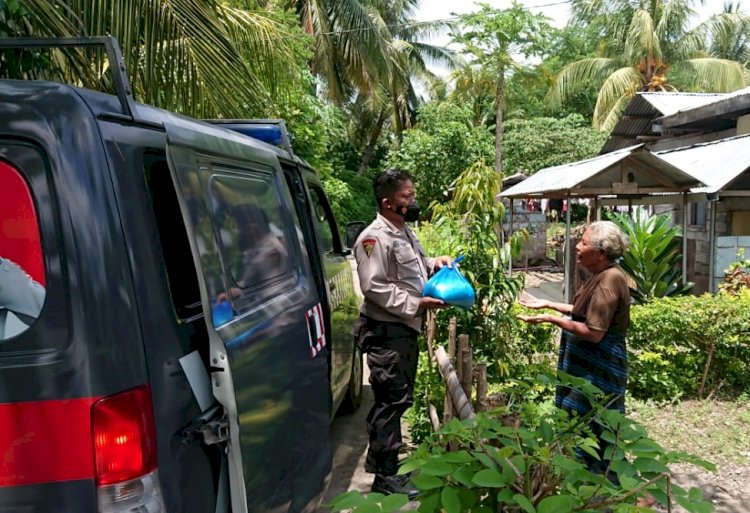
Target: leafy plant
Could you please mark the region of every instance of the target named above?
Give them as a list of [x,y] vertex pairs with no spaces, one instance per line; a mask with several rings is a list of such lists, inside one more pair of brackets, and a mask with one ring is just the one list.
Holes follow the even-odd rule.
[[725,275],[722,282],[719,286],[720,291],[735,295],[739,294],[740,290],[750,290],[750,259],[745,259],[744,247],[740,249],[737,255],[738,261],[732,263],[724,272]]
[[437,320],[445,320],[447,315],[459,317],[459,329],[471,337],[476,359],[495,363],[501,375],[508,375],[508,345],[509,337],[508,311],[523,286],[523,277],[520,273],[509,277],[507,270],[510,257],[518,254],[527,235],[523,229],[511,235],[508,241],[503,241],[501,229],[505,208],[495,199],[500,189],[500,176],[481,159],[463,171],[455,181],[453,198],[445,204],[433,203],[433,219],[427,230],[439,236],[429,235],[423,238],[424,230],[420,231],[420,239],[428,248],[428,253],[438,254],[430,243],[437,242],[443,253],[466,256],[461,269],[475,289],[477,301],[474,308],[466,312],[442,312]]
[[639,208],[634,211],[633,217],[619,213],[610,213],[610,218],[630,237],[630,246],[623,256],[620,264],[622,268],[635,282],[636,288],[631,290],[631,294],[636,303],[645,303],[655,298],[687,294],[693,287],[693,282],[684,282],[682,272],[678,267],[682,253],[678,252],[680,230],[678,226],[673,226],[671,217],[668,213],[649,217],[645,210]]
[[[560,513],[610,510],[617,512],[636,511],[635,499],[649,493],[664,505],[674,500],[691,513],[712,512],[713,506],[704,500],[698,488],[686,490],[670,482],[669,464],[687,462],[713,470],[712,464],[685,453],[666,451],[649,437],[643,427],[618,412],[607,409],[607,398],[586,380],[566,375],[562,376],[563,384],[575,387],[590,398],[594,407],[588,415],[571,417],[562,410],[523,402],[529,387],[542,382],[553,383],[549,376],[542,375],[518,386],[509,407],[462,422],[454,419],[437,434],[418,448],[400,468],[401,475],[413,471],[412,481],[421,491],[419,511],[423,513],[497,512]],[[333,499],[332,511],[352,509],[354,513],[389,512],[405,504],[405,497],[370,495],[365,497],[357,492],[350,492]],[[610,444],[603,454],[609,461],[606,473],[616,475],[619,484],[615,485],[605,475],[593,473],[575,456],[575,450],[580,449],[598,459],[597,443],[590,431],[594,422],[603,430],[602,438]],[[459,450],[447,451],[445,447],[452,442]]]

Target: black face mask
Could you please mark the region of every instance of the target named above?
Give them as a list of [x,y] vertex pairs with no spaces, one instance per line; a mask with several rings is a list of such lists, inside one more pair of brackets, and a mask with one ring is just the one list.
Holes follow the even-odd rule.
[[420,209],[416,201],[413,201],[410,205],[406,206],[396,207],[395,212],[402,216],[406,222],[414,222],[419,220]]

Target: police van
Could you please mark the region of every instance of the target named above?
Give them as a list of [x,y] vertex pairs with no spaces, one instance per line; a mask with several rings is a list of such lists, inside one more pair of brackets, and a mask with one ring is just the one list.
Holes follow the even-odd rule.
[[[54,82],[0,79],[0,454],[0,512],[307,512],[316,510],[331,474],[330,420],[338,408],[357,409],[362,394],[362,358],[348,332],[358,308],[347,255],[321,183],[314,171],[293,154],[283,122],[203,122],[134,102],[124,73],[112,65],[113,95]],[[49,46],[104,45],[113,65],[121,60],[115,40],[101,39],[0,41],[0,45]]]

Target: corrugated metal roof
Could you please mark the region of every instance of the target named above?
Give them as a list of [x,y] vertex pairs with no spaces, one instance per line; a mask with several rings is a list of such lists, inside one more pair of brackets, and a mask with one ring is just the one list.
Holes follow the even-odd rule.
[[707,143],[657,152],[655,155],[674,166],[679,168],[695,177],[707,186],[695,188],[694,192],[718,192],[731,187],[731,183],[750,168],[750,134]]
[[[742,96],[750,95],[750,87],[746,87],[730,93],[717,93],[710,96],[714,96],[711,100],[701,104],[689,106],[676,112],[682,112],[692,110],[732,99],[737,97]],[[675,114],[674,113],[670,114],[664,113],[664,117]]]
[[621,172],[620,162],[627,159],[631,160],[633,165],[628,166],[628,171],[633,173],[633,181],[641,188],[665,187],[663,181],[674,183],[676,192],[692,186],[703,185],[703,183],[657,156],[644,149],[642,144],[577,162],[543,169],[529,178],[501,193],[502,197],[516,197],[564,195],[564,194],[579,195],[605,194],[601,191],[609,191],[608,194],[618,194],[611,184],[621,182]]
[[672,92],[642,92],[637,94],[652,105],[658,111],[665,116],[673,115],[678,112],[702,106],[722,99],[726,95],[723,93],[694,93]]
[[724,94],[706,93],[689,93],[675,92],[671,93],[659,92],[638,92],[630,101],[601,150],[599,154],[604,154],[637,144],[637,137],[643,135],[649,136],[659,135],[651,131],[654,119],[674,114],[684,109],[695,108],[721,99]]

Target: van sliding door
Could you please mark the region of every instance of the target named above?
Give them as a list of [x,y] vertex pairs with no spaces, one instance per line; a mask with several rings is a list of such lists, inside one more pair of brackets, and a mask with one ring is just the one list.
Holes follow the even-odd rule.
[[328,413],[330,406],[326,337],[319,296],[313,281],[305,243],[293,214],[291,198],[275,155],[245,138],[210,129],[200,131],[167,124],[167,154],[200,283],[202,305],[210,343],[208,367],[213,397],[223,406],[228,425],[227,447],[232,512],[294,512],[308,509],[323,494],[331,463]]

